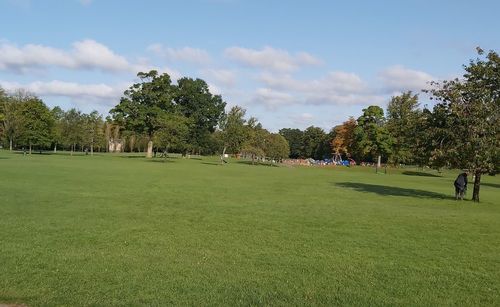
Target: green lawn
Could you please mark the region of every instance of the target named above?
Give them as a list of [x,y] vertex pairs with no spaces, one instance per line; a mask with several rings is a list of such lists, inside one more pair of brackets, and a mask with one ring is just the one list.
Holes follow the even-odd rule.
[[500,305],[500,177],[484,176],[480,203],[454,201],[452,184],[457,172],[439,174],[433,171],[389,170],[389,174],[376,174],[369,168],[321,168],[253,166],[233,160],[225,166],[217,165],[217,158],[152,160],[130,155],[99,155],[95,156],[41,155],[24,156],[0,151],[0,303],[17,303],[31,306],[78,305],[341,305],[472,305]]

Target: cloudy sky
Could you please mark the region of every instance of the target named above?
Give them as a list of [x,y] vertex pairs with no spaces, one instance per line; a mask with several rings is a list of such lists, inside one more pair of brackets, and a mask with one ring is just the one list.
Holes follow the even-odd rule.
[[[213,92],[222,95],[229,106],[240,105],[246,108],[249,115],[255,116],[268,128],[275,131],[283,127],[303,128],[313,125],[328,129],[351,116],[359,116],[362,108],[373,104],[385,106],[391,96],[405,90],[419,91],[427,86],[427,81],[453,78],[461,75],[462,65],[475,56],[475,46],[499,51],[500,2],[493,0],[408,1],[230,0],[139,1],[130,0],[0,0],[0,86],[10,91],[22,87],[42,97],[49,106],[76,107],[87,112],[95,109],[105,114],[117,103],[125,88],[137,80],[136,72],[154,69],[168,73],[175,80],[183,76],[202,78],[208,82]],[[427,97],[421,96],[422,105],[429,103]]]

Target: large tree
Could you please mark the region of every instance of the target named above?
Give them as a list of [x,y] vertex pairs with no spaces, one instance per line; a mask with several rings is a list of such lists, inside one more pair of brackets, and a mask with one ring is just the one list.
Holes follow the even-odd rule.
[[199,151],[206,146],[210,140],[210,135],[214,132],[224,115],[224,109],[226,104],[220,95],[213,95],[210,91],[208,85],[204,80],[187,78],[182,78],[178,80],[177,89],[174,100],[177,107],[181,114],[192,121],[193,125],[191,125],[189,133],[189,143],[193,151]]
[[322,159],[331,155],[329,148],[329,143],[327,135],[323,129],[315,126],[311,126],[306,128],[303,135],[303,152],[305,157],[312,158],[317,160]]
[[11,96],[6,94],[2,88],[0,94],[0,111],[1,117],[0,121],[2,134],[2,138],[9,144],[9,150],[12,151],[13,150],[14,142],[18,139],[21,134],[22,127],[22,123],[21,119],[19,115],[19,111],[21,103],[25,101],[29,98],[23,91],[19,91]]
[[64,143],[64,135],[65,131],[63,129],[63,125],[64,115],[65,113],[60,107],[56,106],[51,111],[54,122],[53,128],[52,131],[52,140],[54,147],[54,154],[55,152],[56,154],[58,145],[60,145]]
[[183,115],[177,114],[164,114],[159,119],[159,129],[155,133],[154,139],[158,147],[163,149],[166,159],[166,155],[170,149],[174,148],[180,151],[185,151],[188,144],[189,129],[191,125],[191,121]]
[[290,149],[290,158],[296,159],[299,158],[305,158],[304,149],[304,132],[299,129],[295,128],[284,128],[279,130],[279,134],[281,134],[288,142]]
[[353,117],[351,117],[340,125],[334,128],[334,136],[331,142],[332,153],[342,155],[350,156],[353,154],[355,142],[354,137],[354,132],[357,125],[356,121]]
[[414,162],[413,155],[413,149],[415,145],[416,134],[418,133],[417,128],[417,122],[420,116],[421,112],[418,108],[419,104],[418,99],[418,95],[414,94],[410,91],[409,91],[397,96],[392,97],[387,107],[387,128],[393,139],[392,146],[392,160],[396,165],[401,163],[408,164]]
[[383,109],[378,106],[370,106],[363,110],[363,115],[357,119],[357,126],[354,133],[355,134],[356,146],[359,153],[366,159],[374,161],[378,158],[378,162],[382,156],[387,158],[391,152],[391,148],[392,140],[385,124],[385,119]]
[[102,116],[95,110],[90,113],[82,115],[82,128],[83,144],[89,148],[91,155],[93,155],[95,146],[99,146],[99,144],[103,144],[104,140],[104,122]]
[[155,132],[159,130],[162,124],[159,119],[166,114],[174,111],[174,105],[173,101],[175,93],[175,87],[171,83],[171,79],[169,75],[165,73],[160,76],[156,70],[152,70],[146,73],[140,72],[136,75],[140,78],[140,83],[135,83],[126,90],[118,105],[113,108],[110,112],[115,120],[127,130],[146,135],[149,139],[147,153],[148,158],[152,158],[153,148],[153,139]]
[[275,161],[278,162],[285,158],[289,157],[290,150],[289,145],[287,141],[282,135],[275,133],[267,133],[265,141],[265,155]]
[[78,110],[73,108],[65,112],[62,120],[61,127],[64,132],[63,140],[66,147],[70,147],[71,155],[73,155],[73,153],[76,149],[76,144],[82,144],[84,139],[84,129],[83,114]]
[[470,61],[468,65],[464,65],[465,73],[461,79],[433,83],[435,88],[429,92],[439,101],[438,106],[447,116],[448,138],[444,140],[440,152],[441,156],[445,156],[451,166],[469,170],[475,176],[472,200],[479,202],[480,183],[482,174],[498,171],[500,156],[500,60],[498,53],[491,51],[485,55],[482,49],[478,48],[478,58]]
[[248,137],[249,133],[245,118],[246,110],[239,106],[233,106],[226,116],[225,115],[221,123],[221,133],[220,135],[223,142],[223,145],[221,161],[224,161],[223,157],[226,152],[226,150],[234,154],[239,154],[241,151],[245,142]]
[[32,97],[20,104],[19,111],[19,115],[22,121],[22,132],[19,139],[27,146],[29,147],[29,153],[31,154],[33,146],[38,146],[41,151],[42,147],[50,145],[52,140],[53,119],[52,114],[48,108],[43,102],[43,101],[36,97]]

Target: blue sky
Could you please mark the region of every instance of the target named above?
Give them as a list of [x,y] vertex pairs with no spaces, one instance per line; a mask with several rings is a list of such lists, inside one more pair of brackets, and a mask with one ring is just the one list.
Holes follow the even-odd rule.
[[[86,112],[96,109],[104,114],[117,103],[122,92],[136,80],[136,71],[154,69],[169,73],[174,79],[185,76],[202,78],[208,82],[213,92],[221,94],[228,104],[245,106],[248,115],[257,117],[266,128],[275,131],[283,127],[297,127],[302,129],[310,125],[319,126],[327,130],[351,116],[359,117],[362,108],[372,104],[385,106],[391,96],[406,90],[420,91],[430,81],[461,76],[462,65],[475,56],[475,46],[498,51],[500,46],[500,1],[287,1],[201,0],[170,1],[84,0],[0,0],[0,85],[8,90],[23,87],[42,97],[49,106],[60,105],[65,108],[76,107]],[[422,105],[428,103],[428,98],[421,96]]]

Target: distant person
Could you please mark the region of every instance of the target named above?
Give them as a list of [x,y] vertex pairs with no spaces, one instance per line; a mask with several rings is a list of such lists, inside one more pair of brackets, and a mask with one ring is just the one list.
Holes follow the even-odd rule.
[[459,200],[463,200],[465,192],[466,192],[467,188],[467,184],[468,182],[467,177],[467,173],[463,173],[459,174],[454,183],[455,189],[455,196],[456,200],[461,199]]

